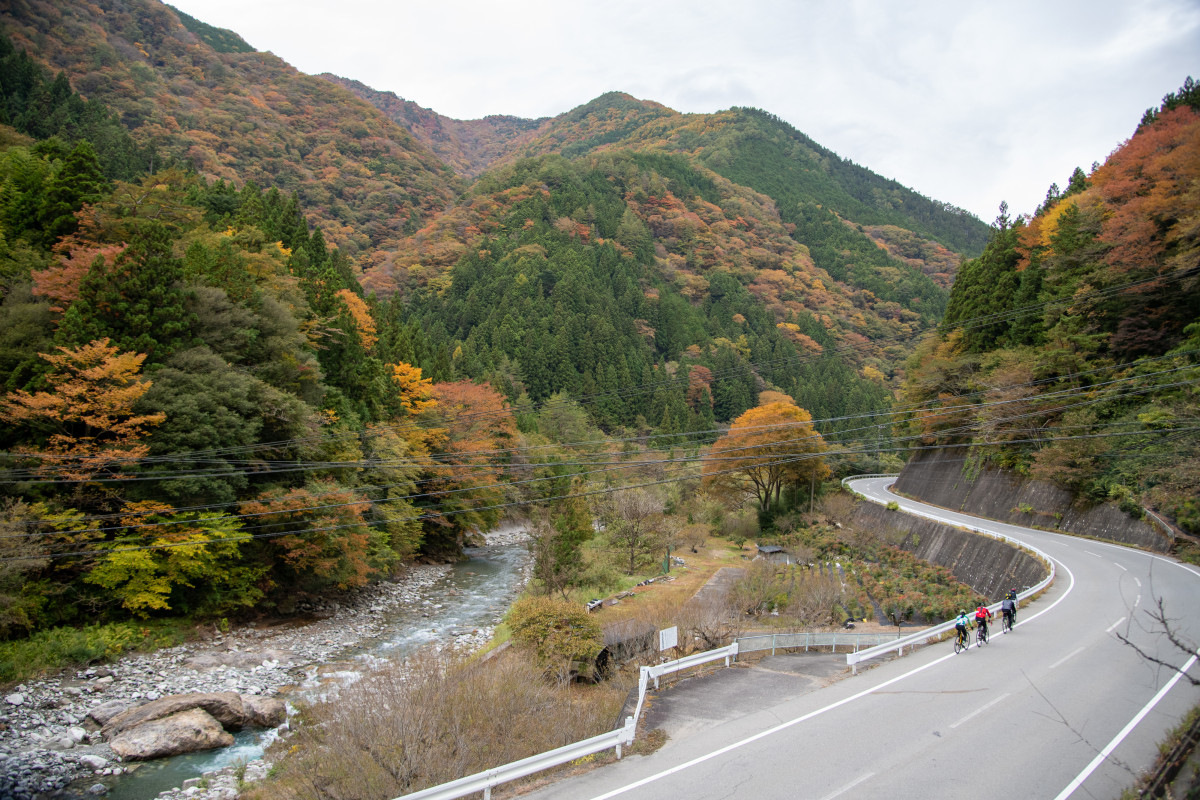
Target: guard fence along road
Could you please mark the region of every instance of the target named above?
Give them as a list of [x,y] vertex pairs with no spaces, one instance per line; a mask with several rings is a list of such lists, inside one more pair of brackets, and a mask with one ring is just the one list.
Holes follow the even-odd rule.
[[[895,651],[902,656],[906,647],[910,648],[937,638],[954,629],[955,621],[951,620],[899,639],[847,655],[847,663],[856,675],[858,663]],[[1049,556],[1025,543],[1005,535],[967,524],[959,524],[965,529],[1006,542],[1013,546],[1034,554],[1047,568],[1048,576],[1033,587],[1029,587],[1018,594],[1018,600],[1023,600],[1036,595],[1052,584],[1055,576],[1055,564]],[[899,477],[895,475],[874,474],[850,476],[842,480],[842,485],[847,488],[849,481],[871,478]],[[937,521],[938,517],[908,508],[905,513]],[[995,603],[986,607],[994,614],[999,612],[1001,603]],[[863,496],[864,498],[883,506],[882,502]]]

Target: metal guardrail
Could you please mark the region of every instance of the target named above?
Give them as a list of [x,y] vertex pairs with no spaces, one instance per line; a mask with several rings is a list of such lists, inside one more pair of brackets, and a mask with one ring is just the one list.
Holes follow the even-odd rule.
[[634,739],[635,719],[630,715],[622,728],[524,759],[404,796],[402,800],[453,800],[478,792],[483,792],[485,800],[490,800],[492,788],[501,784],[614,747],[620,759],[622,745],[631,745]]
[[[1055,577],[1055,568],[1053,560],[1046,554],[1028,544],[1003,534],[997,533],[964,523],[947,523],[928,513],[905,509],[905,513],[961,528],[993,538],[1001,540],[1032,553],[1047,566],[1049,574],[1043,581],[1018,593],[1018,601],[1028,598],[1039,593],[1050,585]],[[955,628],[952,620],[889,643],[847,655],[847,663],[856,675],[858,663],[897,650],[899,655],[903,655],[904,648],[922,644]],[[843,485],[850,480],[878,477],[894,477],[891,475],[862,475],[843,478]],[[1001,604],[996,603],[986,607],[995,614],[998,610]]]
[[773,656],[777,649],[790,650],[803,648],[805,650],[821,648],[854,647],[854,652],[858,652],[864,645],[871,646],[887,643],[900,637],[900,633],[859,633],[837,632],[798,632],[796,633],[766,634],[738,638],[737,643],[742,653],[757,652],[769,650]]
[[490,800],[493,787],[615,747],[617,758],[621,758],[623,746],[632,745],[636,728],[644,703],[649,682],[652,678],[657,689],[660,676],[721,659],[727,668],[739,652],[738,642],[726,647],[695,654],[670,662],[640,668],[638,702],[634,714],[627,717],[622,728],[521,760],[497,767],[443,784],[406,795],[397,800],[454,800],[474,793],[483,792],[485,800]]
[[659,688],[659,676],[680,671],[688,668],[720,659],[724,659],[726,667],[730,666],[731,660],[736,658],[739,651],[739,646],[736,642],[726,647],[694,654],[677,660],[655,665],[641,667],[641,670],[654,680],[655,689]]
[[849,489],[847,482],[851,480],[868,479],[872,478],[899,477],[899,473],[884,473],[880,474],[868,474],[854,475],[845,477],[840,481],[843,488]]

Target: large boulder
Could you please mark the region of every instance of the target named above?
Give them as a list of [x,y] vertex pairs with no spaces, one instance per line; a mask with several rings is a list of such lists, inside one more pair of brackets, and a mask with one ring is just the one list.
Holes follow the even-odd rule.
[[124,712],[131,709],[132,705],[128,701],[115,700],[104,703],[92,709],[86,717],[85,722],[92,722],[99,728],[104,726],[115,717]]
[[196,707],[164,717],[145,722],[114,736],[108,743],[112,750],[124,760],[145,760],[229,746],[233,744],[233,736],[224,730],[220,722],[202,708]]
[[149,722],[195,708],[202,709],[227,730],[239,730],[247,724],[242,696],[234,692],[213,692],[172,695],[166,696],[120,713],[103,725],[102,734],[105,740],[110,740],[124,732]]
[[272,648],[259,650],[206,652],[194,655],[185,662],[184,666],[197,670],[208,670],[221,666],[246,669],[258,666],[291,666],[296,658],[291,651]]
[[287,714],[284,702],[278,699],[251,695],[243,695],[242,699],[246,715],[246,727],[276,727],[282,724],[286,719]]

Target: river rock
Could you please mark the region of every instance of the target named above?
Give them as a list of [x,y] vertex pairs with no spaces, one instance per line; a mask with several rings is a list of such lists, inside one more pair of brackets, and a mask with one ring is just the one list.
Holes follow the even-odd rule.
[[248,695],[242,695],[243,706],[246,713],[246,725],[250,727],[276,727],[280,725],[286,720],[287,714],[284,702],[276,698]]
[[104,703],[90,710],[85,721],[90,720],[100,727],[102,727],[115,717],[120,714],[128,710],[132,707],[129,702],[118,700],[112,700]]
[[25,702],[25,698],[23,694],[19,693],[13,693],[5,696],[5,701],[9,704],[15,706],[22,706]]
[[127,728],[109,741],[109,747],[124,760],[144,760],[230,746],[234,741],[232,735],[224,730],[220,722],[202,708],[194,707],[165,717],[146,721],[132,728]]
[[218,721],[220,725],[229,730],[240,730],[246,723],[246,715],[241,696],[234,692],[209,692],[171,695],[137,706],[114,717],[101,728],[104,739],[109,740],[126,731],[152,721],[174,715],[182,711],[199,708]]
[[89,754],[78,757],[79,763],[95,771],[104,770],[108,765],[108,760],[102,756]]

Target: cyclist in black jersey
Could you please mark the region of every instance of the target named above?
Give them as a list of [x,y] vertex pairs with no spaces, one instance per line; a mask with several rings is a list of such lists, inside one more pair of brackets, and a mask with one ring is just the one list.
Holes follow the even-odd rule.
[[1005,632],[1012,629],[1015,624],[1015,618],[1017,606],[1017,593],[1014,588],[1005,597],[1001,605],[1001,610],[1003,617],[1003,627]]

